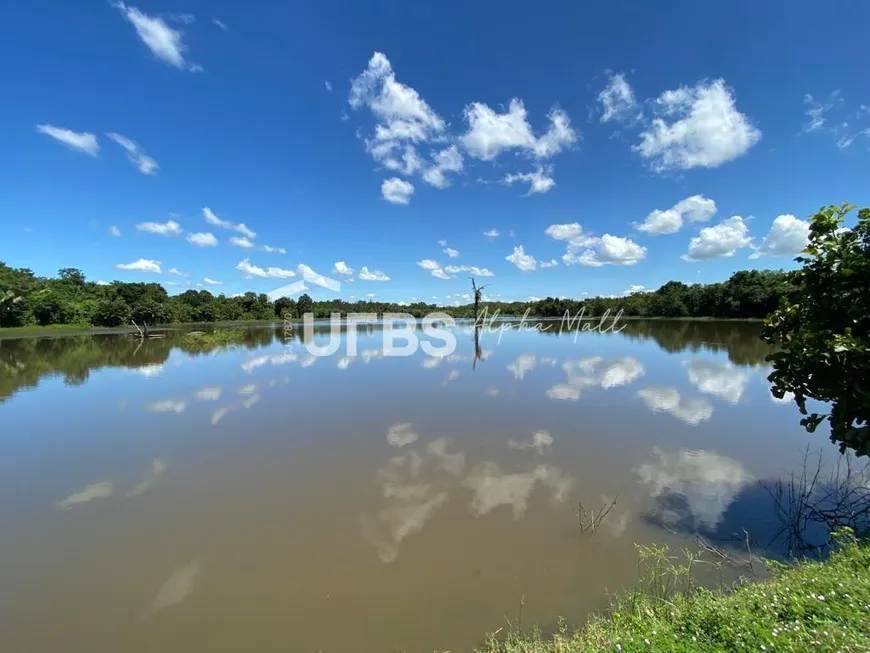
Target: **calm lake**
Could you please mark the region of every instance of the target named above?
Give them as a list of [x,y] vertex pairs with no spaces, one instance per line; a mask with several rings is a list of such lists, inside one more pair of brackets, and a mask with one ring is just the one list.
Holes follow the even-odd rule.
[[[105,653],[220,651],[392,652],[469,651],[488,632],[521,620],[550,629],[557,614],[574,621],[607,606],[607,592],[631,585],[637,576],[636,543],[687,544],[696,530],[719,544],[742,538],[744,526],[762,543],[772,515],[759,482],[795,470],[807,445],[834,451],[824,434],[806,435],[795,406],[771,397],[758,324],[634,321],[618,333],[542,333],[531,331],[481,334],[482,359],[476,361],[470,326],[457,325],[458,351],[446,358],[385,356],[381,328],[359,329],[359,356],[347,357],[344,345],[331,357],[311,357],[296,332],[287,341],[282,327],[249,328],[244,346],[202,352],[184,342],[181,332],[141,344],[127,334],[0,340],[0,648],[4,651]],[[619,498],[594,536],[579,533],[578,507],[597,510]]]

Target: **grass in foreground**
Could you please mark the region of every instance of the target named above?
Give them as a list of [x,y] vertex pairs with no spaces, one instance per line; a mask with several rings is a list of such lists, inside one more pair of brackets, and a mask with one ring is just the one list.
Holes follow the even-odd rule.
[[667,562],[653,571],[653,581],[647,576],[639,589],[616,600],[610,615],[593,617],[582,629],[571,631],[562,623],[558,633],[550,637],[512,632],[489,637],[479,651],[483,653],[575,653],[593,651],[719,652],[724,651],[834,651],[849,652],[870,651],[870,544],[860,544],[849,534],[840,536],[842,548],[824,562],[804,561],[788,567],[773,565],[771,579],[757,582],[744,581],[728,592],[712,591],[688,585],[672,591],[686,571]]

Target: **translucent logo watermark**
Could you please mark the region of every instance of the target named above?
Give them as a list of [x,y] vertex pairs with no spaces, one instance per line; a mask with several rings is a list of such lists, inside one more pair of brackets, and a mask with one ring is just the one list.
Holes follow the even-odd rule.
[[[344,343],[346,357],[358,356],[358,337],[357,330],[360,325],[381,325],[382,349],[384,357],[397,357],[414,356],[420,349],[429,356],[444,357],[454,354],[458,341],[453,330],[456,324],[453,317],[443,312],[433,312],[419,319],[408,313],[384,313],[381,317],[376,313],[349,313],[343,317],[341,313],[332,313],[328,321],[328,338],[325,344],[315,341],[315,327],[321,334],[325,325],[323,321],[318,322],[312,313],[305,313],[302,320],[302,344],[312,356],[321,357],[333,356]],[[292,339],[293,321],[285,317],[284,326],[284,339],[287,344]]]

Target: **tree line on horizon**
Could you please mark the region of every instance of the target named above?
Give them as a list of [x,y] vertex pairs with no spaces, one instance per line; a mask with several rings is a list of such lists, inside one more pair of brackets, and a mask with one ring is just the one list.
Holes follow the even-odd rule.
[[[327,318],[333,313],[368,312],[372,313],[403,312],[420,317],[437,309],[458,318],[473,318],[473,303],[457,306],[418,302],[407,305],[390,302],[329,299],[315,301],[306,293],[295,299],[282,297],[272,302],[266,294],[250,292],[230,297],[205,290],[190,289],[171,297],[161,284],[117,281],[107,284],[90,283],[79,269],[63,267],[54,278],[39,277],[28,268],[13,268],[0,261],[0,327],[64,325],[90,325],[104,327],[128,325],[133,321],[152,325],[172,323],[279,320],[285,317],[298,318],[310,311],[318,318]],[[782,300],[795,298],[794,273],[777,270],[737,271],[725,282],[690,285],[673,280],[654,291],[643,291],[620,297],[596,297],[581,299],[547,297],[541,300],[524,302],[481,302],[491,316],[497,311],[506,316],[520,316],[526,312],[535,317],[561,317],[568,311],[573,315],[584,309],[587,317],[622,310],[625,316],[645,317],[764,318],[776,309]]]

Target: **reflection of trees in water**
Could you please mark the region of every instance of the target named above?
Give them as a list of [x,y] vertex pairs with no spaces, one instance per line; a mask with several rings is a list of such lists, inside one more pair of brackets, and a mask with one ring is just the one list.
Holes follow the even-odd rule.
[[[190,355],[205,355],[221,346],[184,342],[184,331],[168,331],[166,337],[142,342],[122,334],[79,335],[45,338],[25,338],[0,341],[0,402],[23,388],[36,387],[43,377],[61,375],[67,385],[81,385],[87,381],[91,371],[108,368],[140,369],[149,372],[166,362],[172,350],[178,349]],[[250,349],[256,349],[268,346],[282,335],[282,329],[268,328],[245,328],[244,337],[235,345]]]
[[[653,339],[660,348],[671,353],[689,351],[694,353],[706,351],[727,353],[729,361],[737,365],[757,365],[765,362],[765,357],[774,350],[760,338],[760,323],[750,322],[714,320],[662,320],[620,319],[615,326],[621,335],[629,339],[642,341]],[[543,321],[547,329],[540,332],[547,335],[574,337],[574,331],[578,329],[577,322],[570,331],[567,323],[561,329],[561,320]],[[602,334],[597,329],[585,332],[603,337],[612,337],[613,320],[611,316],[601,327]],[[599,326],[600,318],[587,321],[594,327]]]

